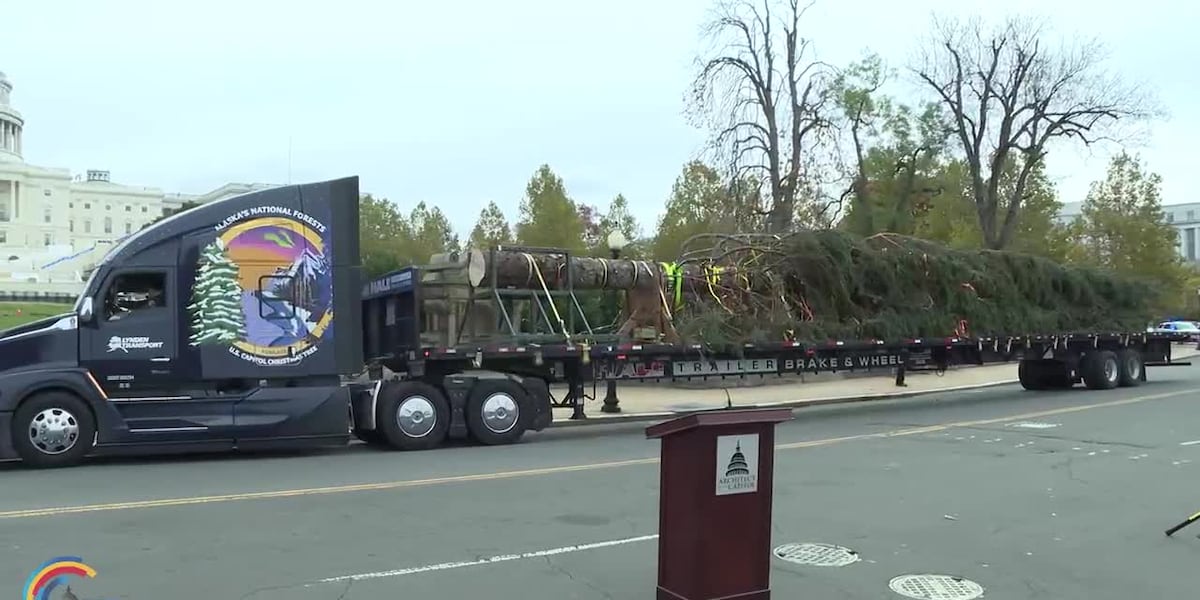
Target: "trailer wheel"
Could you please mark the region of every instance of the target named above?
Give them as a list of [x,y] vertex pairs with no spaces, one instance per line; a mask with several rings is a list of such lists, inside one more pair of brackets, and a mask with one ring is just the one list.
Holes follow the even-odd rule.
[[443,393],[434,386],[418,381],[403,381],[385,385],[381,391],[377,419],[377,428],[392,447],[402,450],[421,450],[434,448],[443,442],[448,432],[450,417],[448,403]]
[[1030,391],[1039,391],[1048,389],[1042,370],[1035,362],[1028,360],[1021,360],[1018,365],[1018,379],[1023,388]]
[[516,383],[507,379],[480,380],[473,389],[467,403],[466,419],[468,428],[473,437],[481,443],[489,445],[500,445],[514,443],[520,439],[526,431],[527,423],[524,409],[529,406],[529,399],[524,389]]
[[53,391],[36,395],[19,406],[14,415],[12,437],[16,452],[26,465],[41,468],[51,468],[72,466],[79,463],[92,448],[96,432],[95,420],[86,403],[74,394],[60,391]]
[[1120,366],[1120,372],[1119,387],[1132,387],[1140,385],[1143,376],[1144,366],[1144,361],[1141,352],[1135,349],[1129,348],[1125,348],[1117,353]]
[[1038,391],[1057,389],[1070,389],[1074,384],[1069,367],[1061,361],[1051,360],[1034,359],[1032,360],[1021,360],[1018,365],[1018,378],[1025,390]]
[[1119,385],[1121,367],[1116,353],[1106,350],[1089,352],[1082,357],[1080,367],[1084,383],[1089,389],[1098,390],[1106,390],[1115,388]]

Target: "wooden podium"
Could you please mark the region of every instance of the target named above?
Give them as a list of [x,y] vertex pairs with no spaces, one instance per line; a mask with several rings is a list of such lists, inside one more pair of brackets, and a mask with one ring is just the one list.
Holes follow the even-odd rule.
[[646,428],[647,438],[661,438],[659,551],[657,600],[768,600],[770,596],[770,574],[774,436],[775,424],[792,419],[792,409],[725,410],[692,414]]

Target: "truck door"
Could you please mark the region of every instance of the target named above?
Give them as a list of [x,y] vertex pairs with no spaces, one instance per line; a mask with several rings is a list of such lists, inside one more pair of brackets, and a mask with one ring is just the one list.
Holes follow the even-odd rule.
[[232,423],[232,401],[209,398],[187,377],[189,370],[178,365],[181,303],[174,267],[130,267],[112,269],[95,299],[97,306],[94,318],[80,330],[80,363],[90,371],[104,390],[111,404],[122,416],[129,431],[123,443],[206,440],[228,434]]

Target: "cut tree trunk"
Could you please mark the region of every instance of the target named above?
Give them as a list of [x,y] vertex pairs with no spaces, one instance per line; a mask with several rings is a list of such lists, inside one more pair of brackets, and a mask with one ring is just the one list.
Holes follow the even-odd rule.
[[[484,271],[478,287],[491,287],[540,290],[544,284],[550,290],[568,289],[567,273],[564,257],[560,255],[534,254],[501,250],[493,253],[482,252],[470,261],[482,266]],[[626,290],[662,287],[667,278],[663,265],[653,261],[577,256],[571,256],[571,288],[578,290]],[[705,275],[706,269],[698,264],[690,263],[682,266],[683,290],[689,294],[700,291],[708,295],[708,281]],[[716,282],[718,286],[732,286],[737,284],[733,271],[724,271]]]

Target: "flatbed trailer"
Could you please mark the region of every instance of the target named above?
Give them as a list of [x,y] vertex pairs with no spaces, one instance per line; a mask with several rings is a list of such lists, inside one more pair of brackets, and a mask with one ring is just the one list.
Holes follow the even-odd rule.
[[[1081,383],[1092,391],[1134,386],[1146,381],[1145,367],[1189,365],[1171,358],[1172,343],[1187,341],[1182,334],[1151,332],[1107,332],[974,337],[960,336],[890,340],[829,340],[815,343],[790,340],[745,344],[735,349],[716,349],[701,345],[621,341],[590,333],[584,336],[531,334],[518,341],[521,334],[511,329],[494,340],[447,344],[423,343],[429,334],[448,342],[467,336],[458,328],[430,327],[422,306],[426,301],[445,302],[447,295],[426,290],[422,283],[430,278],[423,267],[410,267],[369,282],[363,289],[363,333],[371,384],[355,395],[355,435],[370,443],[413,449],[434,447],[447,438],[472,438],[494,444],[515,442],[526,431],[548,427],[554,408],[570,409],[572,420],[585,419],[586,384],[611,381],[648,382],[782,377],[808,373],[893,371],[899,386],[909,371],[944,371],[954,366],[1017,363],[1019,380],[1026,390],[1066,389]],[[401,421],[409,397],[432,419],[447,421],[447,426],[423,438],[414,431],[388,433],[390,415]],[[475,302],[486,300],[501,306],[505,295],[549,303],[548,290],[489,290],[459,295],[459,318],[468,322]],[[503,405],[502,417],[521,411],[533,413],[529,421],[497,419],[493,407]],[[568,392],[557,399],[548,391],[551,384],[566,384]],[[520,248],[527,252],[565,253],[562,249]],[[569,288],[567,306],[580,306]],[[510,322],[503,307],[497,321]],[[551,326],[550,311],[538,311]],[[490,416],[504,427],[488,426]]]
[[[906,371],[1018,360],[1021,382],[1029,389],[1066,388],[1082,381],[1093,390],[1140,384],[1147,366],[1174,365],[1170,344],[1184,333],[1095,333],[971,338],[967,336],[898,340],[777,341],[724,348],[632,341],[597,333],[589,324],[567,274],[565,288],[481,288],[482,275],[454,261],[407,268],[364,283],[359,249],[358,180],[350,178],[257,191],[193,208],[132,234],[114,247],[94,269],[72,311],[0,332],[0,460],[16,458],[33,467],[69,467],[90,456],[346,446],[354,436],[373,445],[404,450],[431,449],[452,438],[470,438],[485,445],[509,444],[550,425],[555,408],[570,409],[573,418],[582,420],[587,382],[786,376],[792,373],[894,369],[901,382]],[[515,248],[523,253],[570,254],[560,249]],[[569,393],[554,399],[550,386],[565,383]]]

